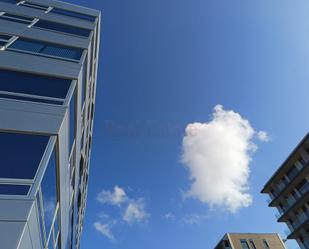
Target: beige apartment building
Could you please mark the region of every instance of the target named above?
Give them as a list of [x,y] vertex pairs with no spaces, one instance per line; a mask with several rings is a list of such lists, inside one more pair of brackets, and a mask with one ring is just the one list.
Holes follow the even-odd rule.
[[285,246],[279,234],[273,233],[226,233],[220,241],[215,248],[216,249],[285,249]]
[[261,192],[269,194],[270,198],[269,203],[269,207],[276,207],[279,213],[277,215],[278,222],[282,222],[286,223],[289,229],[287,232],[287,239],[296,239],[299,245],[303,249],[309,249],[309,132],[307,134],[279,168],[265,185]]

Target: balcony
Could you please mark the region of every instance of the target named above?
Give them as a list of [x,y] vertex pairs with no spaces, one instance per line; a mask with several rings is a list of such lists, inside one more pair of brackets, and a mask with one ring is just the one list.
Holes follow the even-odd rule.
[[[287,184],[283,184],[285,185],[284,188],[279,191],[279,189],[274,191],[274,197],[269,204],[269,206],[275,206],[275,204],[279,197],[280,196],[286,192],[289,187],[290,186],[294,183],[296,182],[297,178],[299,178],[300,175],[305,174],[309,172],[309,160],[304,167],[301,170],[297,171],[297,174],[293,174],[294,179],[290,179],[290,182]],[[309,188],[309,186],[305,186],[307,187],[304,187],[304,191],[307,191],[307,188]]]
[[305,214],[300,218],[299,216],[297,219],[292,225],[288,225],[290,230],[290,234],[287,237],[287,239],[293,239],[297,236],[295,236],[299,231],[302,226],[308,223],[309,219],[309,218],[308,214],[303,213]]

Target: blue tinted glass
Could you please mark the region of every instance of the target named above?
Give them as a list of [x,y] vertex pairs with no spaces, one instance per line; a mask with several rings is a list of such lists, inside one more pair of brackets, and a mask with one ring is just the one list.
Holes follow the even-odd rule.
[[17,15],[6,13],[1,16],[16,18],[26,20],[30,22],[32,22],[34,18],[31,18]]
[[72,48],[64,46],[36,41],[20,38],[19,37],[11,46],[10,44],[10,48],[17,49],[19,50],[32,52],[55,56],[65,58],[77,60],[79,60],[82,54],[83,49]]
[[42,213],[42,208],[39,200],[39,196],[37,193],[36,199],[36,203],[38,210],[38,215],[39,223],[41,238],[41,242],[44,248],[44,236],[46,236],[46,234],[44,234],[43,226]]
[[26,40],[19,38],[21,39],[17,39],[10,47],[16,49],[28,51],[39,53],[44,48],[44,44],[40,43],[41,42],[36,42],[28,40]]
[[75,109],[76,111],[75,104],[75,100],[76,90],[75,90],[70,102],[70,121],[69,119],[70,127],[70,150],[68,151],[71,151],[72,147],[75,137],[75,129],[76,125],[75,119],[76,121]]
[[44,47],[40,53],[54,56],[66,58],[70,59],[79,60],[82,54],[82,49],[78,49],[70,48],[58,45],[53,45],[49,44]]
[[57,8],[53,8],[51,11],[51,13],[52,13],[68,16],[81,19],[89,21],[94,22],[96,17],[88,15],[75,12],[74,12],[67,10]]
[[43,20],[39,20],[35,25],[35,27],[38,27],[51,30],[67,33],[81,36],[88,37],[89,37],[90,31],[91,30],[88,30],[80,28],[67,25],[53,22]]
[[4,2],[9,3],[16,4],[16,0],[0,0],[0,2]]
[[49,160],[41,185],[43,200],[43,208],[44,212],[45,226],[46,234],[48,235],[51,228],[52,222],[57,201],[57,197],[56,178],[56,161],[55,152],[54,150]]
[[27,195],[29,191],[30,187],[29,185],[14,185],[4,184],[0,184],[0,194],[3,195]]
[[48,9],[48,7],[46,6],[41,5],[27,2],[21,4],[20,5],[25,7],[37,9],[42,10],[44,11]]
[[85,88],[85,87],[87,80],[87,62],[88,64],[87,60],[88,56],[87,56],[83,65],[83,77],[82,75],[83,80],[81,90],[82,101],[81,108],[83,107],[86,95]]
[[5,91],[21,93],[37,95],[52,97],[61,98],[65,98],[71,83],[71,80],[55,78],[45,76],[23,73],[14,71],[0,70],[0,90]]
[[36,173],[46,147],[49,140],[49,136],[40,136],[36,135],[20,134],[8,133],[0,132],[0,151],[1,163],[0,178],[6,178],[29,179],[33,179]]
[[30,22],[26,20],[15,19],[8,17],[4,15],[2,15],[1,17],[0,15],[0,19],[3,19],[4,20],[16,22],[16,23],[29,24]]
[[16,96],[5,94],[1,94],[0,92],[0,98],[12,99],[19,100],[35,102],[51,104],[60,105],[64,104],[63,103],[63,101],[50,100],[44,99],[39,99],[28,97]]
[[7,41],[13,36],[8,35],[0,34],[0,39],[7,40]]

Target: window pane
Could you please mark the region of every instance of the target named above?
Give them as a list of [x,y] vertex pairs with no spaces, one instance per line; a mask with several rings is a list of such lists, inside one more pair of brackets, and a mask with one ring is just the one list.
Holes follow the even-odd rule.
[[1,14],[0,19],[8,20],[9,21],[13,21],[18,23],[29,24],[31,23],[33,19],[31,18],[24,17],[10,14],[6,13],[2,15]]
[[31,98],[31,97],[16,96],[7,94],[1,94],[0,92],[0,98],[12,99],[19,100],[35,102],[44,103],[59,105],[62,105],[63,103],[63,101],[50,100],[44,99]]
[[11,38],[13,37],[9,35],[0,34],[0,39],[6,40],[7,41]]
[[76,112],[75,104],[75,100],[76,90],[75,90],[72,96],[70,103],[70,121],[69,119],[70,127],[70,147],[69,151],[71,152],[75,137],[76,121],[75,122],[76,118],[75,112]]
[[30,187],[29,185],[14,185],[4,184],[0,184],[0,194],[3,195],[27,195],[29,191]]
[[0,0],[0,2],[10,3],[15,4],[16,4],[16,0]]
[[250,244],[252,248],[252,249],[256,249],[256,247],[253,241],[254,240],[250,240]]
[[48,8],[49,7],[37,4],[26,2],[19,5],[22,6],[35,9],[46,11]]
[[94,22],[96,17],[88,15],[75,12],[74,12],[67,10],[57,8],[53,8],[51,11],[51,13],[53,13],[67,16],[77,18],[88,21]]
[[60,98],[65,98],[71,83],[71,80],[55,78],[39,75],[18,72],[14,71],[0,70],[0,90],[5,91],[37,95]]
[[249,248],[248,244],[246,240],[241,240],[242,249],[249,249]]
[[45,244],[45,242],[44,238],[46,237],[46,233],[45,235],[43,228],[43,223],[42,214],[43,214],[41,205],[39,195],[38,193],[36,196],[36,202],[38,214],[39,223],[40,231],[41,242],[44,248]]
[[67,33],[81,36],[88,37],[89,37],[90,31],[91,30],[88,30],[80,28],[67,25],[53,22],[43,20],[39,20],[35,25],[35,27],[38,27],[51,30]]
[[48,235],[52,224],[52,220],[54,216],[55,209],[57,201],[57,190],[56,186],[57,182],[56,173],[56,162],[55,151],[53,151],[46,169],[41,185],[42,192],[43,198],[43,203],[45,226],[47,237]]
[[9,48],[17,49],[19,50],[32,52],[55,56],[65,58],[77,60],[79,60],[82,54],[83,49],[74,48],[53,44],[42,42],[31,40],[20,38],[19,37]]
[[39,53],[44,47],[44,45],[42,43],[38,42],[36,42],[20,38],[16,40],[10,47],[16,49],[28,51]]
[[265,249],[269,249],[269,246],[266,240],[263,240],[263,242]]
[[6,178],[29,179],[33,179],[36,173],[46,147],[49,140],[49,136],[43,136],[23,134],[7,133],[0,132],[0,155],[2,159],[1,163],[0,178]]

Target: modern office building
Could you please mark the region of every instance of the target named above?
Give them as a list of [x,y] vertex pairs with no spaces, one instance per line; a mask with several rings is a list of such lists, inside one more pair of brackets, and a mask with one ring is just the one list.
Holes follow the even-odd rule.
[[296,239],[302,249],[309,249],[309,132],[297,146],[266,184],[261,192],[269,194],[270,198],[269,203],[269,207],[276,207],[279,213],[277,214],[278,222],[282,222],[286,223],[290,231],[287,232],[287,239]]
[[95,102],[100,30],[100,12],[71,4],[52,0],[29,0],[24,1],[0,0],[0,154],[1,158],[0,169],[0,249],[64,249],[79,248],[86,202]]
[[224,236],[220,241],[215,248],[216,249],[285,249],[285,246],[279,234],[273,233],[228,233],[224,235]]

